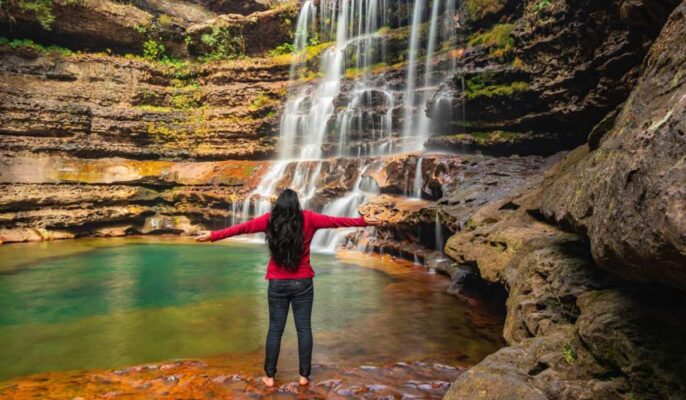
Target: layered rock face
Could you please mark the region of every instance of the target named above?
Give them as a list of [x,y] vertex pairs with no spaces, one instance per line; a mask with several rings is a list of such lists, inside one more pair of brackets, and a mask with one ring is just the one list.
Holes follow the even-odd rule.
[[[114,51],[120,53],[138,53],[146,42],[154,47],[163,45],[166,52],[177,57],[198,53],[198,45],[203,49],[202,53],[225,52],[255,55],[292,40],[292,25],[298,11],[296,3],[288,1],[263,2],[248,0],[243,1],[171,2],[160,0],[138,0],[127,2],[104,0],[66,0],[32,1],[8,1],[0,7],[0,34],[9,37],[28,38],[42,43],[62,45],[73,49],[95,51]],[[203,40],[202,34],[209,35]]]
[[64,55],[25,48],[12,49],[8,46],[0,46],[0,101],[0,132],[3,136],[0,151],[60,152],[88,158],[118,156],[135,159],[257,159],[269,157],[274,151],[273,133],[277,122],[276,113],[287,84],[287,65],[271,65],[269,60],[208,65],[169,67],[152,62],[99,55]]
[[[289,57],[270,57],[267,47],[290,41],[290,19],[296,15],[292,5],[269,6],[255,2],[213,2],[210,8],[190,2],[178,7],[159,1],[122,3],[53,1],[43,4],[47,9],[26,8],[26,2],[11,2],[1,7],[2,33],[11,36],[0,41],[0,152],[2,192],[0,240],[7,242],[64,238],[87,235],[112,236],[136,233],[192,233],[205,226],[219,226],[230,222],[232,206],[254,188],[267,160],[275,153],[278,115],[288,84]],[[246,20],[286,31],[262,41],[262,47],[240,52],[260,55],[237,58],[224,47],[224,27],[202,32],[210,45],[195,59],[174,59],[170,56],[187,54],[194,41],[183,32],[234,10],[234,6],[257,14],[232,16],[238,22]],[[78,49],[108,49],[102,53],[80,53]],[[257,41],[255,34],[242,29],[240,34]],[[114,54],[131,51],[138,54],[143,48],[145,56]],[[70,48],[54,47],[49,44],[64,44]],[[216,55],[225,61],[211,61]],[[40,40],[40,45],[24,38]]]
[[470,222],[470,227],[450,238],[445,252],[459,264],[476,264],[482,277],[490,282],[500,282],[508,289],[507,314],[503,335],[509,346],[488,357],[455,381],[446,397],[450,399],[476,398],[489,399],[590,399],[679,398],[684,390],[683,373],[686,369],[683,356],[685,349],[681,339],[686,331],[683,321],[686,298],[682,293],[661,288],[637,285],[612,276],[595,265],[588,251],[588,242],[583,238],[536,219],[531,215],[538,215],[542,197],[540,179],[519,194],[488,205],[477,212]]
[[605,135],[596,138],[595,143],[577,148],[545,174],[529,181],[519,193],[483,207],[472,216],[465,229],[448,239],[445,251],[459,265],[476,266],[482,279],[503,284],[508,289],[507,314],[503,335],[509,346],[490,356],[456,380],[445,398],[551,399],[588,399],[683,398],[686,363],[683,337],[686,332],[684,321],[684,239],[686,232],[683,183],[686,177],[683,165],[684,81],[683,77],[686,3],[682,3],[671,15],[644,63],[638,84]]
[[480,150],[496,154],[519,153],[550,153],[584,143],[591,129],[606,115],[624,101],[636,82],[642,61],[652,41],[657,35],[665,20],[678,1],[508,1],[504,0],[463,2],[459,18],[468,46],[458,64],[458,71],[454,79],[446,83],[443,91],[437,92],[426,112],[437,117],[445,112],[460,117],[444,128],[443,136],[434,136],[430,141],[430,146]]

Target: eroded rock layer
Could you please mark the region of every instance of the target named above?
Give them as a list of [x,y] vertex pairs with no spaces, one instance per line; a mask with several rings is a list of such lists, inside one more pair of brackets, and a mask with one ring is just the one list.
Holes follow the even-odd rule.
[[431,146],[488,151],[495,154],[522,153],[550,153],[582,144],[594,126],[626,99],[639,77],[641,62],[671,11],[679,2],[675,0],[665,1],[601,1],[569,0],[541,1],[475,0],[463,2],[459,18],[467,46],[458,64],[458,74],[435,95],[427,110],[434,118],[446,113],[458,117],[430,140]]

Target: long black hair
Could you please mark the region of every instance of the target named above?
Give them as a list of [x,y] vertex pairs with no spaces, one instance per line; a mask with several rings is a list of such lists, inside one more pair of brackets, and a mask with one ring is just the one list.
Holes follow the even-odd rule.
[[303,220],[301,207],[296,192],[290,189],[285,189],[279,195],[272,209],[271,214],[266,232],[266,237],[272,257],[278,265],[290,271],[296,270],[300,261],[303,243]]

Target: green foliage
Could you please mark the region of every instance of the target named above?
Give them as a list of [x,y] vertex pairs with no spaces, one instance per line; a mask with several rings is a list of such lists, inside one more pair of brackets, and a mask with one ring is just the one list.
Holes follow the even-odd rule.
[[291,43],[284,43],[269,51],[269,55],[273,57],[293,53],[295,50],[295,46]]
[[155,60],[159,60],[164,56],[165,50],[165,46],[154,40],[150,39],[143,42],[143,57],[147,59]]
[[202,103],[202,94],[198,85],[191,85],[190,87],[180,90],[173,95],[171,101],[172,107],[183,110],[187,110],[200,107]]
[[141,100],[141,104],[144,105],[151,105],[155,103],[159,100],[160,96],[155,92],[147,89],[143,89],[140,93],[139,96]]
[[228,27],[212,26],[212,32],[201,35],[201,42],[209,48],[209,52],[200,58],[206,61],[224,59],[239,58],[245,54],[245,41],[243,35],[239,30]]
[[18,2],[19,8],[24,12],[31,13],[35,15],[42,28],[46,30],[51,30],[53,24],[55,19],[52,9],[53,4],[52,0],[23,0]]
[[533,9],[534,12],[537,13],[541,12],[542,10],[551,6],[551,0],[539,0],[538,2],[534,4]]
[[497,143],[506,142],[510,142],[517,139],[523,135],[513,132],[504,131],[500,130],[495,131],[487,132],[474,132],[468,133],[480,144]]
[[491,14],[501,11],[504,6],[504,0],[467,0],[466,2],[468,10],[472,18],[479,19]]
[[492,57],[501,59],[508,55],[514,48],[514,41],[511,35],[514,24],[497,24],[489,31],[472,36],[469,41],[470,45],[475,46],[482,45],[490,49],[489,55]]
[[43,53],[57,53],[64,56],[69,56],[74,54],[72,51],[66,48],[55,46],[43,46],[32,41],[28,39],[16,39],[10,40],[4,37],[0,37],[0,45],[4,45],[8,46],[14,50],[21,47],[31,49]]
[[162,43],[159,20],[147,26],[137,25],[136,24],[135,29],[139,34],[145,38],[142,45],[143,58],[150,60],[160,60],[166,57],[166,48]]
[[479,97],[510,96],[527,90],[529,86],[526,82],[521,81],[517,81],[506,84],[500,84],[494,80],[494,76],[490,73],[483,73],[470,78],[466,81],[465,96],[469,99],[473,99]]
[[563,350],[563,356],[566,362],[571,365],[577,358],[577,356],[571,344],[569,343],[568,343],[564,345]]
[[[47,30],[51,30],[55,20],[55,16],[53,12],[53,0],[17,0],[8,3],[13,3],[23,12],[29,14],[33,14],[43,29]],[[69,5],[76,4],[81,0],[65,0],[62,4]],[[2,7],[8,2],[0,0],[0,7]]]
[[308,42],[308,46],[318,46],[321,42],[320,37],[318,32],[313,32],[311,37],[309,38]]
[[255,110],[257,110],[270,105],[275,102],[268,96],[263,92],[262,92],[254,99],[249,108],[254,111]]
[[565,344],[565,345],[563,349],[563,355],[565,359],[565,360],[568,364],[572,364],[576,359],[576,353],[575,353],[573,348],[570,343]]

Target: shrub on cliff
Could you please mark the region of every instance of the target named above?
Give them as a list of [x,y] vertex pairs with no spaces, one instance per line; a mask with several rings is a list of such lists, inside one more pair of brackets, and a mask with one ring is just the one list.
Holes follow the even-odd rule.
[[[55,21],[55,16],[53,12],[53,8],[54,0],[0,0],[0,7],[11,7],[19,9],[21,12],[34,15],[42,27],[47,30],[51,30],[52,26]],[[69,5],[76,4],[80,0],[62,0],[60,4]]]

